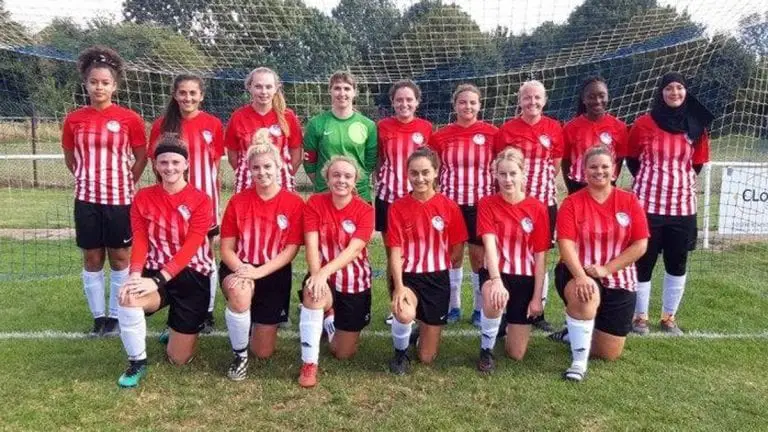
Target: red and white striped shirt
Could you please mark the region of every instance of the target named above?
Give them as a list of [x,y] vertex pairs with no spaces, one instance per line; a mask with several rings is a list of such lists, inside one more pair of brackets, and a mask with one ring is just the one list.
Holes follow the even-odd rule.
[[[213,115],[200,111],[194,118],[181,120],[181,128],[180,139],[187,143],[189,156],[189,182],[198,189],[204,192],[211,198],[213,205],[213,225],[217,225],[218,221],[220,197],[220,184],[218,178],[218,166],[224,151],[223,142],[223,127],[221,121]],[[149,151],[149,157],[154,159],[154,151],[163,134],[161,130],[164,117],[160,117],[153,123],[150,134]]]
[[555,171],[555,159],[563,158],[563,138],[562,129],[558,121],[543,115],[537,123],[530,125],[519,117],[514,118],[501,125],[496,143],[496,149],[497,153],[510,146],[519,149],[523,154],[526,167],[526,193],[536,198],[546,205],[551,206],[556,204]]
[[395,116],[380,120],[378,124],[378,143],[380,168],[377,174],[377,195],[380,200],[391,203],[409,193],[412,189],[407,174],[407,159],[412,152],[428,143],[432,133],[432,123],[417,117],[408,123],[401,123]]
[[477,121],[469,127],[463,127],[453,123],[442,128],[432,135],[429,145],[440,157],[441,165],[439,181],[442,193],[459,205],[476,205],[480,198],[493,194],[493,181],[490,167],[494,156],[494,144],[498,130],[495,126],[481,121]]
[[241,261],[257,265],[261,265],[273,259],[290,244],[297,245],[303,244],[303,217],[304,201],[296,194],[281,188],[279,193],[266,201],[259,196],[255,189],[251,187],[233,196],[228,203],[222,220],[221,233],[222,238],[236,238],[236,249],[238,257]]
[[449,199],[440,192],[425,202],[421,202],[409,194],[397,200],[389,207],[387,223],[386,244],[390,247],[398,247],[402,248],[403,266],[402,271],[412,273],[424,273],[448,270],[451,264],[450,255],[451,246],[467,241],[468,233],[461,212],[457,204]]
[[212,204],[210,198],[203,192],[189,184],[178,193],[170,194],[164,190],[161,183],[141,189],[137,194],[131,209],[131,220],[133,236],[133,245],[131,253],[131,272],[139,272],[144,268],[155,270],[165,269],[173,277],[186,267],[208,276],[213,265],[213,260],[207,233],[211,225]]
[[708,135],[705,131],[695,142],[690,142],[685,133],[675,134],[663,130],[657,126],[649,113],[637,118],[630,131],[628,145],[628,157],[639,159],[640,167],[633,184],[633,189],[648,214],[679,216],[695,215],[697,210],[696,177],[693,166],[709,162],[710,145]]
[[261,116],[251,105],[245,105],[236,110],[232,115],[227,125],[224,144],[227,149],[237,152],[238,156],[237,165],[235,172],[235,193],[251,186],[251,173],[247,166],[246,154],[248,148],[252,145],[251,138],[261,128],[269,129],[272,141],[279,151],[283,161],[280,173],[280,180],[282,187],[291,191],[295,191],[295,180],[291,162],[290,149],[302,148],[303,140],[301,125],[298,119],[292,110],[287,108],[284,113],[290,132],[289,138],[280,127],[277,115],[273,109]]
[[[628,131],[627,126],[624,122],[609,114],[605,114],[598,120],[593,122],[584,115],[580,115],[569,122],[563,127],[564,142],[563,157],[570,160],[570,169],[567,175],[571,180],[580,183],[586,183],[583,167],[583,155],[591,148],[597,146],[605,146],[612,151],[614,158],[626,158]],[[617,173],[620,167],[617,163],[616,169]]]
[[[576,243],[580,262],[583,266],[594,265],[604,265],[618,256],[634,242],[649,237],[649,229],[645,213],[637,199],[632,193],[614,187],[612,193],[604,203],[598,203],[585,188],[565,198],[557,215],[557,228],[558,238],[571,240]],[[634,263],[599,281],[607,288],[620,289],[636,291],[637,275]]]
[[546,206],[535,198],[529,196],[517,204],[506,202],[500,193],[481,199],[478,205],[477,228],[477,236],[492,234],[496,236],[496,243],[499,254],[499,272],[511,275],[535,276],[535,253],[547,251],[551,245],[548,211]]
[[[354,237],[369,243],[374,230],[374,211],[372,207],[356,195],[343,209],[338,209],[334,206],[330,192],[312,195],[307,202],[304,213],[304,233],[318,232],[321,261],[322,267],[340,255]],[[362,292],[371,288],[371,269],[366,246],[356,258],[345,267],[329,277],[328,284],[339,292],[351,294]]]
[[126,108],[113,104],[101,111],[89,106],[80,108],[68,114],[64,121],[62,129],[62,146],[64,150],[74,151],[75,163],[75,196],[76,200],[92,203],[112,205],[126,205],[131,204],[137,179],[133,179],[131,168],[132,149],[146,146],[146,133],[143,121],[137,113]]

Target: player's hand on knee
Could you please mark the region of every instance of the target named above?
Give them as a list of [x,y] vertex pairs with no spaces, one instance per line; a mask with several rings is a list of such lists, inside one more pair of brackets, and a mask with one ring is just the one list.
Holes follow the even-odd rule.
[[392,312],[396,315],[402,314],[405,309],[410,306],[410,301],[408,297],[406,287],[398,287],[393,292],[391,306]]

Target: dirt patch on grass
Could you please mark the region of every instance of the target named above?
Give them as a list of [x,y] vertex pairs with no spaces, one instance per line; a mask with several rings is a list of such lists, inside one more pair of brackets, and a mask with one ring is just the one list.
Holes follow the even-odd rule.
[[72,228],[62,228],[58,229],[0,229],[0,238],[10,238],[16,240],[61,240],[73,238],[75,237],[75,230]]

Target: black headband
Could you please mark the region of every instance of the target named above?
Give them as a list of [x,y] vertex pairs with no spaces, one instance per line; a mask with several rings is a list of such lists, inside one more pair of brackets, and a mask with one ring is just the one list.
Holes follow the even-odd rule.
[[181,146],[170,144],[164,144],[162,143],[156,147],[154,154],[154,158],[157,159],[161,154],[166,153],[176,153],[182,156],[186,159],[188,158],[188,153],[187,149]]

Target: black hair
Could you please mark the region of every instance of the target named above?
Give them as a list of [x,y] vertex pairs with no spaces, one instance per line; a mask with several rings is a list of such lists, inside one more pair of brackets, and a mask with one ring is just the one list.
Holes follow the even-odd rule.
[[607,82],[603,77],[599,76],[591,76],[584,81],[581,86],[578,95],[576,115],[581,115],[587,113],[587,108],[583,101],[584,93],[589,86],[594,83],[600,83],[604,84],[607,89]]
[[78,57],[77,66],[83,80],[85,81],[93,68],[104,68],[109,69],[116,83],[123,76],[125,63],[121,56],[113,49],[105,46],[97,45],[84,49]]
[[181,134],[181,127],[182,115],[179,105],[174,96],[180,84],[186,81],[195,81],[199,86],[202,95],[205,93],[205,87],[202,78],[193,74],[180,74],[175,77],[171,89],[171,97],[164,113],[163,120],[160,128],[162,133]]

